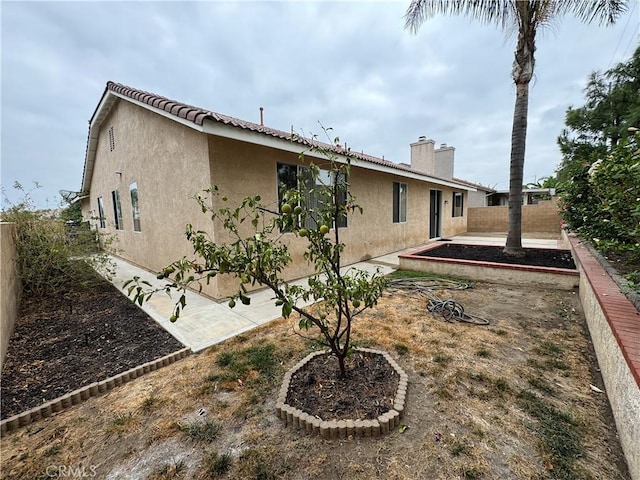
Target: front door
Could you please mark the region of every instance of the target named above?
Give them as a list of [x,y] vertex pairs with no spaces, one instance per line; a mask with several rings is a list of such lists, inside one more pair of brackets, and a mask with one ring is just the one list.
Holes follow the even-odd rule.
[[436,238],[441,236],[441,211],[442,191],[438,190],[430,190],[430,229],[429,238]]

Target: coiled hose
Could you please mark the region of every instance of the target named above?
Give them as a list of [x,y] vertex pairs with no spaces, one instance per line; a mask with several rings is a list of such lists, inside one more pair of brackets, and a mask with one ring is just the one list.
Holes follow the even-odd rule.
[[391,280],[386,293],[393,294],[404,294],[410,296],[423,298],[427,300],[426,308],[431,313],[438,313],[442,315],[446,321],[450,322],[457,321],[478,325],[489,325],[489,320],[483,318],[476,315],[466,313],[463,306],[459,303],[451,299],[441,300],[433,291],[440,290],[464,290],[472,287],[467,283],[446,279],[418,277]]

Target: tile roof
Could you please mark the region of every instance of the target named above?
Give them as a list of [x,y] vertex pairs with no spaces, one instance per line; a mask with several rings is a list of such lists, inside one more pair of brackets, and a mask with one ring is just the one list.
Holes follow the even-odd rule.
[[[105,92],[90,121],[90,140],[91,138],[91,130],[94,120],[100,121],[106,114],[100,111],[102,103],[108,96],[109,92],[122,96],[163,111],[174,117],[201,127],[206,120],[262,134],[307,146],[318,146],[342,155],[348,154],[350,158],[406,172],[437,181],[462,185],[471,186],[468,182],[443,178],[415,170],[405,164],[399,164],[363,153],[354,152],[350,150],[346,151],[339,145],[328,144],[300,136],[292,132],[286,132],[218,113],[180,102],[149,92],[136,89],[119,83],[108,81],[106,87]],[[91,176],[91,172],[85,171],[82,187],[86,187],[87,173]],[[87,155],[90,151],[90,142],[88,142]],[[89,166],[86,158],[85,163],[85,169]]]
[[[205,119],[283,139],[296,142],[305,145],[321,145],[326,148],[330,148],[337,153],[344,154],[344,150],[336,146],[305,138],[297,135],[239,119],[176,101],[148,92],[136,89],[110,81],[107,84],[107,89],[159,109],[163,110],[172,115],[202,126]],[[405,164],[399,164],[366,154],[351,151],[349,155],[362,160],[402,170],[433,177],[417,171]],[[448,179],[439,178],[443,181]]]
[[460,183],[476,188],[477,190],[481,190],[489,192],[497,192],[494,188],[484,185],[453,177],[453,180]]

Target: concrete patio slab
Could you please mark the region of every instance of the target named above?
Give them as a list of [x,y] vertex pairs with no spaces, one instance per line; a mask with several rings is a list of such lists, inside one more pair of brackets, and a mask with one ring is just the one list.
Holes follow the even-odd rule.
[[[281,307],[275,306],[273,291],[265,289],[247,294],[251,301],[250,305],[237,304],[233,309],[229,308],[226,301],[219,302],[191,291],[186,292],[186,306],[177,322],[172,323],[169,319],[172,315],[175,302],[179,297],[175,294],[171,298],[163,292],[158,292],[149,300],[143,303],[142,309],[161,326],[179,341],[195,353],[263,324],[281,317]],[[135,276],[150,283],[154,287],[161,287],[166,283],[162,280],[158,280],[154,274],[117,257],[111,257],[116,266],[116,272],[110,281],[126,295],[126,288],[122,288],[124,283]],[[342,268],[342,272],[345,273],[354,268],[375,272],[378,267],[383,274],[388,274],[398,268],[399,263],[398,256],[401,252],[384,256],[384,261],[371,260]],[[304,285],[307,281],[307,277],[290,283]]]
[[[265,289],[248,294],[251,300],[250,305],[246,306],[238,303],[233,309],[229,308],[226,301],[219,302],[191,291],[186,292],[187,305],[175,323],[169,322],[177,296],[171,298],[162,292],[157,293],[148,301],[143,303],[142,308],[169,333],[195,353],[263,324],[281,317],[281,308],[274,305],[273,291]],[[164,286],[164,281],[156,279],[155,274],[134,265],[118,257],[111,257],[116,265],[116,274],[110,281],[126,295],[126,290],[122,287],[124,282],[136,276],[147,281],[154,287]],[[399,255],[414,251],[420,247],[416,247],[370,259],[342,268],[343,273],[355,268],[365,270],[372,273],[379,269],[384,275],[400,268]],[[452,238],[450,241],[457,243],[468,243],[486,245],[504,245],[505,239],[503,233],[489,236],[466,235]],[[528,239],[523,239],[523,246],[539,248],[558,248],[558,239]],[[306,284],[308,278],[302,278],[291,283]]]
[[[483,236],[466,234],[466,235],[454,237],[450,239],[450,243],[458,243],[474,245],[503,246],[506,244],[506,236]],[[561,241],[557,238],[539,238],[522,238],[522,246],[525,248],[549,248],[554,249],[561,248]]]

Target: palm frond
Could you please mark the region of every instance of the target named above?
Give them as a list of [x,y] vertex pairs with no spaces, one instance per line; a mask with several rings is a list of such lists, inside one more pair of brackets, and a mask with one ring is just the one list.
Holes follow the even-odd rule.
[[583,22],[590,23],[596,21],[601,25],[612,25],[622,15],[627,11],[628,5],[628,0],[566,0],[558,2],[563,13],[571,13]]
[[522,0],[412,0],[405,14],[405,28],[415,34],[425,21],[438,15],[451,15],[466,16],[486,24],[494,24],[505,30],[511,29],[517,20],[515,4]]

